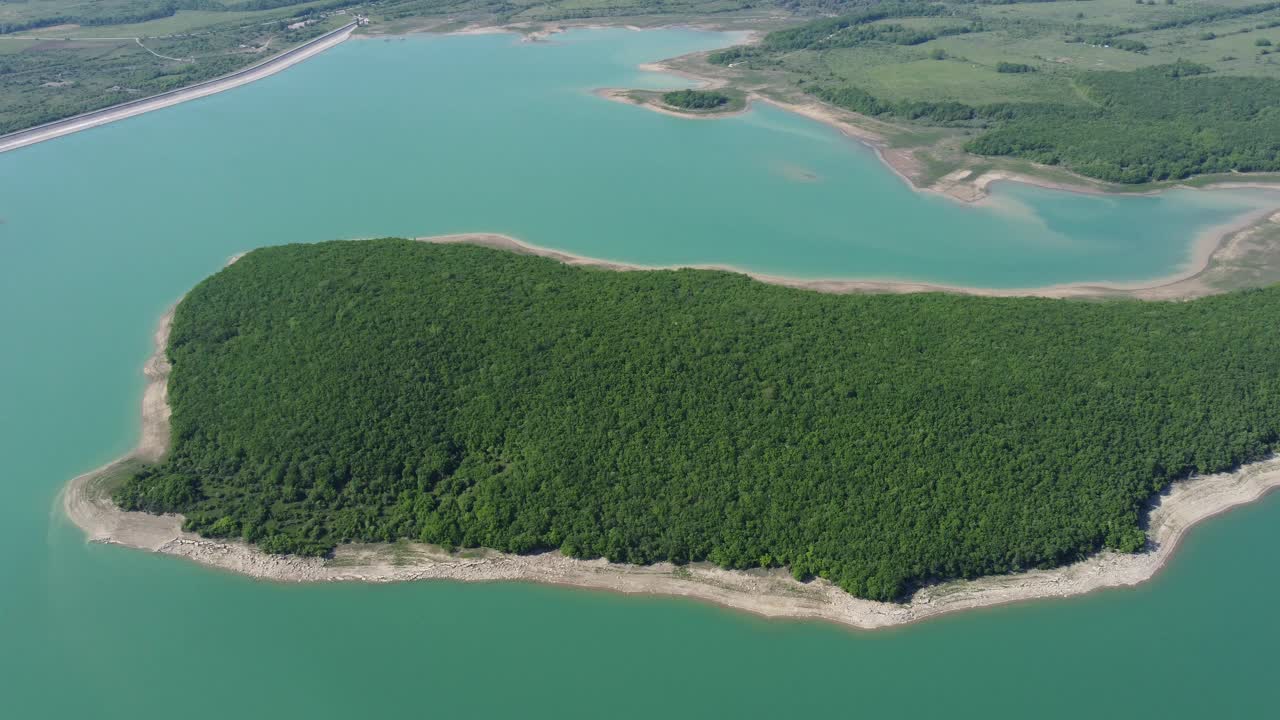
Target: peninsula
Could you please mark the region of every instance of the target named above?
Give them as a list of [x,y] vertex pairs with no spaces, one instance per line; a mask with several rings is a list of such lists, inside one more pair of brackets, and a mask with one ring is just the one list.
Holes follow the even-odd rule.
[[[1138,582],[1157,570],[1187,524],[1262,493],[1280,478],[1271,463],[1213,476],[1268,457],[1275,443],[1272,339],[1251,327],[1267,319],[1277,289],[1220,295],[1186,303],[977,298],[948,295],[826,295],[764,284],[715,271],[606,272],[478,247],[383,240],[262,249],[199,285],[177,308],[166,354],[153,361],[142,467],[134,461],[76,479],[67,493],[68,512],[93,537],[169,552],[275,579],[526,579],[697,596],[762,613],[823,617],[866,627],[904,622],[952,609]],[[103,494],[121,481],[114,495],[125,508],[184,514],[186,534],[175,519],[114,510]],[[166,386],[173,405],[170,451],[161,456]],[[512,554],[449,549],[493,547]]]

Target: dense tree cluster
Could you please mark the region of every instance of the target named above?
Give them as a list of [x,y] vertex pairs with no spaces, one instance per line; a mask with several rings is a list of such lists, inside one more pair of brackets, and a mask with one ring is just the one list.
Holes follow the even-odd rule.
[[1271,78],[1201,75],[1202,66],[1184,64],[1146,68],[1131,72],[1098,72],[1083,74],[1076,82],[1096,105],[1093,109],[1062,109],[1020,113],[969,143],[968,149],[979,154],[1017,156],[1048,164],[1059,164],[1086,175],[1112,181],[1130,183],[1182,178],[1195,174],[1237,171],[1280,171],[1280,81]]
[[1005,118],[1022,107],[1007,104],[976,107],[956,101],[939,101],[905,100],[893,102],[878,98],[857,87],[847,85],[835,87],[816,85],[809,88],[808,92],[830,103],[861,114],[874,115],[888,114],[896,117],[939,124],[962,124],[977,120]]
[[879,4],[881,0],[774,0],[773,4],[799,15],[821,15],[828,16],[845,14],[856,8],[872,6]]
[[720,92],[687,89],[663,93],[662,98],[663,102],[674,107],[692,110],[710,110],[726,105],[730,102],[730,97]]
[[1111,47],[1132,52],[1145,52],[1149,47],[1143,42],[1127,38],[1120,38],[1113,38],[1105,40],[1103,43]]
[[382,240],[274,247],[256,251],[196,286],[177,308],[170,341],[173,448],[165,461],[128,480],[115,497],[127,509],[185,513],[189,528],[207,535],[242,537],[270,551],[322,554],[338,543],[409,538],[452,546],[486,546],[519,553],[557,547],[569,555],[638,563],[709,560],[727,567],[788,566],[797,577],[821,575],[860,597],[898,599],[922,582],[1063,564],[1106,546],[1131,551],[1144,545],[1141,517],[1146,499],[1179,477],[1230,469],[1273,451],[1280,426],[1280,287],[1182,303],[1100,302],[920,295],[828,295],[762,284],[736,274],[708,271],[611,272],[478,247]]

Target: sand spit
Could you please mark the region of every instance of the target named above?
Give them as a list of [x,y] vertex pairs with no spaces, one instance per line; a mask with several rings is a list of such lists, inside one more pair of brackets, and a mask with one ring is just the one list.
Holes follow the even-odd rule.
[[[1149,580],[1167,562],[1186,530],[1201,520],[1257,499],[1280,484],[1280,457],[1253,464],[1234,472],[1182,480],[1152,501],[1148,521],[1148,548],[1134,555],[1104,552],[1063,568],[950,582],[921,589],[905,604],[858,600],[823,579],[801,584],[782,571],[731,571],[704,564],[679,567],[664,563],[647,566],[616,565],[603,560],[575,560],[555,552],[525,557],[485,550],[450,553],[436,547],[413,543],[341,546],[331,559],[269,555],[243,543],[205,539],[181,530],[182,518],[121,511],[109,500],[106,479],[125,462],[158,460],[166,450],[169,433],[167,384],[170,368],[165,353],[173,311],[162,318],[154,338],[156,349],[144,368],[149,381],[143,398],[141,440],[134,454],[72,480],[61,495],[64,511],[92,542],[110,543],[184,557],[202,564],[266,580],[286,582],[394,582],[433,579],[473,582],[528,581],[632,593],[687,597],[769,617],[825,620],[865,629],[895,626],[961,610],[1041,598],[1066,597],[1111,587],[1131,586]],[[537,250],[500,235],[434,237],[435,242],[466,242],[527,252]],[[547,251],[537,252],[574,264],[600,264]]]
[[354,22],[314,39],[305,44],[251,66],[218,78],[155,96],[91,112],[13,133],[0,138],[0,152],[4,152],[155,110],[225,91],[272,75],[312,57],[345,41],[357,26]]

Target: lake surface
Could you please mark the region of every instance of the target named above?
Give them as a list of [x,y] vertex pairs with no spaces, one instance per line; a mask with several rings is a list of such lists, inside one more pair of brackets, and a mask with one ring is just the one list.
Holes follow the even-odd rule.
[[911,192],[864,149],[823,126],[767,107],[720,122],[690,122],[606,101],[589,94],[597,86],[663,86],[677,81],[634,70],[635,64],[727,43],[706,32],[574,32],[542,46],[485,36],[351,42],[278,76],[223,94],[0,156],[0,548],[0,705],[9,717],[180,718],[265,717],[645,717],[788,716],[817,710],[831,716],[1219,717],[1261,715],[1274,703],[1280,624],[1271,602],[1280,592],[1280,499],[1272,498],[1197,527],[1166,572],[1142,588],[974,612],[874,634],[819,623],[770,622],[688,601],[629,597],[528,585],[285,586],[262,583],[142,552],[87,544],[55,506],[67,479],[124,453],[136,442],[143,365],[156,320],[168,305],[236,252],[265,244],[390,234],[496,231],[572,252],[643,263],[714,262],[797,276],[899,278],[1007,287],[1094,280],[1133,281],[1170,274],[1186,261],[1192,236],[1264,201],[1259,193],[1168,193],[1155,197],[1099,198],[1005,185],[994,208],[974,208]]

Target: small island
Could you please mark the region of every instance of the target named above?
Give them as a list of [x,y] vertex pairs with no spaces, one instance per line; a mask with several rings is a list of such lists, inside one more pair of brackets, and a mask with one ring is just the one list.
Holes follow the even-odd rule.
[[727,87],[719,87],[715,89],[686,89],[667,91],[604,89],[597,91],[598,95],[609,99],[636,105],[658,112],[679,117],[697,119],[713,119],[739,114],[746,111],[749,99],[745,92]]
[[[849,596],[900,603],[940,582],[1067,565],[1109,548],[1115,558],[1146,549],[1149,504],[1162,490],[1270,456],[1280,435],[1280,338],[1274,331],[1280,287],[1223,294],[1187,302],[1094,301],[975,297],[934,293],[908,295],[826,294],[762,283],[740,274],[707,270],[611,271],[484,247],[388,239],[260,248],[198,285],[177,307],[165,345],[170,417],[167,453],[146,464],[116,466],[114,499],[124,510],[182,514],[186,530],[295,556],[314,576],[335,579],[305,561],[357,543],[424,542],[448,551],[481,547],[568,563],[604,557],[614,566],[672,564],[675,576],[692,564],[787,573],[803,599],[806,579],[820,578]],[[1255,497],[1277,480],[1253,474],[1259,485],[1219,480],[1209,505],[1159,530],[1162,543],[1205,514]],[[1149,564],[1130,567],[1129,583],[1155,572]],[[502,577],[533,577],[532,562]]]

